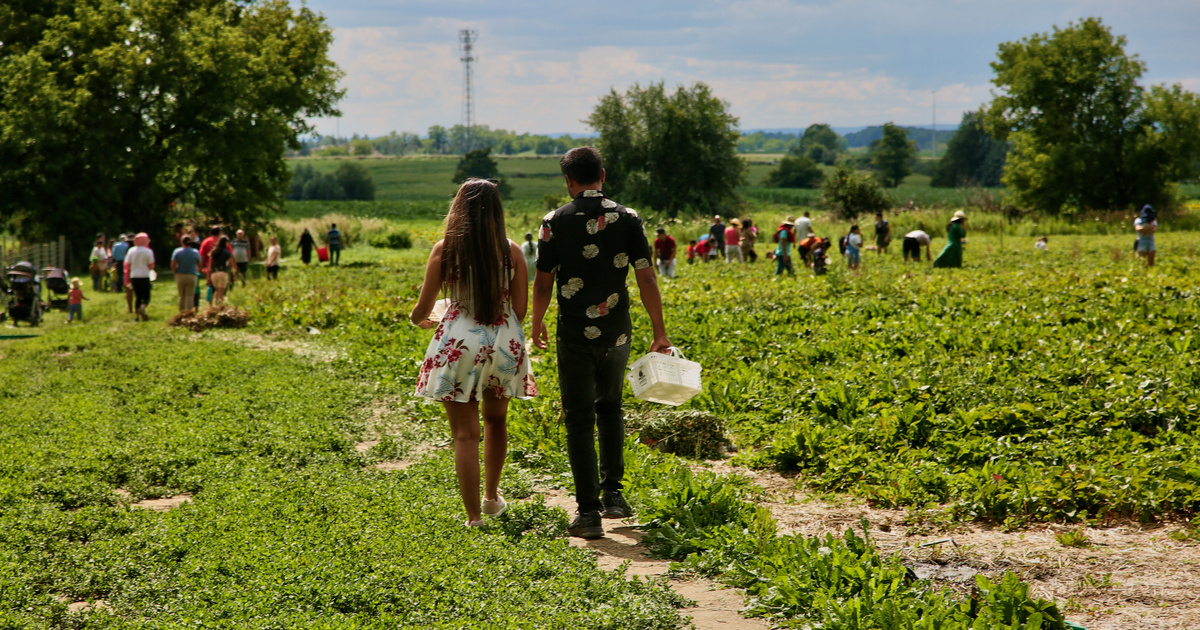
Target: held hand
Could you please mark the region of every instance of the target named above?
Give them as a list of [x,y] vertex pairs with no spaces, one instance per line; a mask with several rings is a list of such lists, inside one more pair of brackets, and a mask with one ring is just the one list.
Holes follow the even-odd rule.
[[664,354],[669,354],[672,345],[668,338],[664,335],[654,339],[650,348],[650,352],[656,352]]
[[436,326],[438,322],[433,321],[432,319],[427,318],[415,325],[423,329],[427,329],[432,328]]
[[548,332],[543,322],[539,321],[536,321],[532,323],[531,334],[533,343],[538,349],[545,350],[548,346]]

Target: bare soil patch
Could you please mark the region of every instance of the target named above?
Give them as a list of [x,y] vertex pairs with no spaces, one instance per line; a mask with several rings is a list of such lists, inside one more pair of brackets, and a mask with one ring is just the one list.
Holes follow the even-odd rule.
[[[131,503],[130,507],[160,512],[168,511],[192,500],[194,495],[190,493],[181,493],[170,497],[147,499]],[[118,488],[113,491],[125,499],[129,499],[133,496],[128,491]]]
[[[744,607],[745,595],[741,589],[728,589],[714,582],[700,579],[671,580],[671,587],[677,592],[695,602],[694,606],[680,610],[683,614],[690,617],[697,630],[713,629],[754,630],[772,628],[771,624],[761,619],[743,617],[739,611]],[[634,526],[635,519],[605,520],[605,537],[593,540],[570,537],[571,546],[589,549],[595,553],[597,564],[601,569],[613,571],[628,561],[628,574],[648,577],[663,575],[668,571],[671,561],[651,557],[641,542],[643,532]],[[560,489],[541,489],[547,505],[564,509],[570,515],[575,515],[576,505],[573,496]]]
[[[1030,583],[1034,595],[1056,601],[1068,619],[1092,630],[1195,630],[1200,627],[1200,545],[1177,542],[1168,536],[1179,524],[1151,525],[1129,522],[1103,528],[1082,528],[1092,545],[1084,548],[1063,547],[1054,536],[1076,527],[1041,525],[1017,532],[1005,532],[992,526],[970,523],[957,525],[952,531],[940,532],[928,527],[907,525],[910,511],[877,509],[851,498],[837,503],[826,501],[799,488],[794,477],[774,473],[735,468],[722,461],[695,465],[697,469],[744,476],[765,490],[763,501],[779,524],[781,532],[808,535],[841,534],[850,527],[861,533],[860,522],[866,518],[872,540],[882,552],[898,554],[920,575],[959,591],[968,589],[976,572],[993,577],[1011,571]],[[928,544],[949,538],[954,542]]]

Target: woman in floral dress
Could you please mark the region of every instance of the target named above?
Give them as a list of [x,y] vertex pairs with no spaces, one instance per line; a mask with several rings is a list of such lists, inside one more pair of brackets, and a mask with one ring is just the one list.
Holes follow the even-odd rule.
[[[507,506],[497,489],[507,449],[506,413],[510,398],[533,398],[537,393],[525,347],[522,323],[528,306],[527,266],[519,245],[506,238],[501,199],[496,184],[483,179],[468,179],[460,188],[447,213],[445,239],[435,244],[429,259],[420,296],[410,315],[412,323],[423,328],[437,328],[420,369],[416,394],[444,403],[455,445],[455,463],[460,492],[467,515],[467,526],[482,526],[482,515],[498,516]],[[479,490],[479,453],[481,405],[484,428],[484,493],[481,505]],[[440,290],[451,302],[439,323],[430,319]]]

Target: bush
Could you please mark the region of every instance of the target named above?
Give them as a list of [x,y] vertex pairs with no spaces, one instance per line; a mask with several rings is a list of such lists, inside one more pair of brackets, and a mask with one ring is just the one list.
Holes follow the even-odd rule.
[[244,328],[250,318],[249,312],[238,308],[221,305],[216,305],[203,310],[197,309],[177,314],[168,320],[168,326],[175,327],[184,327],[196,332],[213,328]]
[[834,177],[827,179],[823,187],[823,204],[830,209],[836,218],[852,220],[860,215],[868,215],[890,208],[891,202],[877,183],[868,177],[851,172],[840,167]]
[[[823,178],[823,173],[811,157],[790,155],[783,158],[777,168],[764,180],[763,185],[770,187],[791,188],[815,188],[819,186]],[[815,149],[824,150],[820,146]]]
[[374,247],[392,249],[408,249],[412,247],[412,238],[411,233],[406,230],[391,230],[385,233],[372,235],[369,239],[369,244]]

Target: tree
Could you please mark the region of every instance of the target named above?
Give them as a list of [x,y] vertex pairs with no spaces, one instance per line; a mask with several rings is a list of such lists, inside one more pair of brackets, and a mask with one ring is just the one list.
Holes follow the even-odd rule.
[[333,173],[320,173],[312,165],[302,163],[296,166],[294,170],[287,198],[293,200],[373,200],[375,195],[375,186],[368,170],[360,164],[352,162],[341,162]]
[[672,94],[667,93],[662,83],[632,87],[623,95],[613,90],[601,100],[586,122],[601,135],[597,144],[604,157],[607,174],[605,190],[614,197],[633,204],[642,204],[674,216],[686,210],[710,214],[736,199],[737,189],[744,181],[745,163],[736,153],[740,135],[736,129],[738,119],[729,113],[727,104],[714,96],[706,84],[698,82],[689,89],[681,86]]
[[496,180],[501,195],[505,198],[511,198],[511,186],[500,175],[498,164],[494,159],[490,157],[491,147],[466,152],[460,160],[452,179],[456,184],[460,184],[467,179],[471,177]]
[[891,202],[877,183],[869,176],[855,173],[840,166],[833,177],[826,180],[823,186],[823,204],[839,217],[852,220],[861,215],[868,215],[885,210],[891,206]]
[[987,108],[984,123],[989,134],[1013,144],[1002,179],[1021,205],[1054,214],[1067,209],[1103,209],[1136,207],[1145,203],[1168,206],[1176,202],[1169,181],[1180,174],[1180,165],[1194,161],[1200,152],[1196,129],[1196,98],[1177,87],[1152,89],[1149,95],[1137,82],[1146,69],[1142,61],[1124,54],[1125,38],[1116,36],[1097,18],[1089,18],[1060,29],[999,45],[998,60],[991,64],[996,74],[993,82],[1001,91]]
[[769,187],[790,188],[815,188],[820,185],[824,175],[822,171],[813,160],[804,155],[799,155],[799,146],[791,154],[784,157],[777,168],[771,172],[764,181],[764,185]]
[[911,173],[911,164],[917,153],[915,143],[909,140],[906,131],[890,122],[883,125],[881,138],[872,142],[870,146],[871,163],[878,171],[880,179],[884,187],[897,187],[901,181]]
[[798,146],[799,150],[798,154],[806,156],[816,163],[832,165],[836,162],[838,152],[842,149],[844,140],[827,124],[814,124],[809,126],[801,137]]
[[335,87],[341,71],[326,57],[333,35],[320,15],[282,0],[249,3],[232,0],[191,0],[183,9],[177,0],[58,0],[54,2],[9,2],[0,7],[0,191],[0,221],[8,221],[24,239],[41,240],[64,232],[76,247],[86,246],[95,232],[134,229],[150,233],[159,245],[169,245],[170,226],[178,217],[175,208],[199,206],[205,218],[254,229],[280,207],[291,175],[283,159],[285,147],[299,148],[297,135],[309,132],[308,117],[336,115],[335,103],[343,94]]
[[369,156],[373,154],[375,150],[373,143],[369,139],[363,138],[352,140],[351,145],[353,151],[353,155],[358,156]]
[[369,171],[359,163],[342,161],[334,171],[334,176],[343,190],[346,199],[355,200],[375,200],[375,186]]
[[450,143],[450,139],[447,131],[443,126],[435,125],[429,128],[427,133],[430,151],[432,153],[443,154],[449,149]]
[[964,112],[960,126],[948,143],[945,154],[939,160],[930,185],[936,187],[979,186],[995,187],[1000,185],[1008,147],[1007,143],[993,139],[984,129],[982,111],[971,112]]

